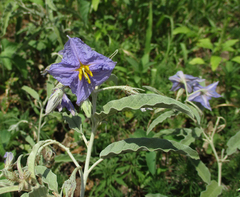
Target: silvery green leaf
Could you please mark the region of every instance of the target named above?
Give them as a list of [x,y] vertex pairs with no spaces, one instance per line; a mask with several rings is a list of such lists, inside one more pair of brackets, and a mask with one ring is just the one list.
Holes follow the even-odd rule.
[[211,174],[209,170],[201,160],[195,160],[191,159],[191,163],[193,164],[195,168],[198,173],[198,174],[202,179],[205,183],[210,184],[211,178]]
[[240,142],[239,144],[240,140],[240,131],[238,131],[235,135],[231,137],[227,143],[228,148],[227,149],[227,155],[230,155],[236,152],[238,148],[239,150],[240,148]]
[[36,173],[36,174],[40,174],[43,182],[48,184],[49,189],[55,191],[53,192],[58,193],[58,186],[57,177],[51,170],[44,166],[37,166],[35,167]]
[[222,192],[223,187],[218,185],[218,183],[217,182],[213,180],[214,181],[210,181],[212,182],[208,185],[207,186],[206,190],[202,192],[201,193],[200,197],[218,197]]
[[154,119],[150,125],[149,126],[147,130],[147,134],[149,134],[150,131],[157,125],[162,122],[166,119],[172,116],[177,114],[176,111],[172,110],[170,111],[164,112],[164,113],[160,115],[155,119]]
[[105,148],[105,149],[101,151],[100,156],[100,157],[104,159],[107,158],[124,153],[131,152],[135,152],[143,150],[150,151],[162,151],[166,152],[173,151],[177,153],[183,154],[188,156],[192,158],[193,159],[199,159],[198,153],[194,150],[188,146],[184,145],[179,142],[164,139],[152,138],[129,138],[127,139],[112,143]]
[[156,94],[137,94],[135,95],[130,95],[130,96],[108,102],[107,104],[103,106],[103,110],[99,113],[95,113],[94,116],[100,120],[102,120],[108,116],[109,116],[120,111],[129,110],[131,109],[136,110],[142,108],[149,108],[153,107],[164,108],[174,109],[182,112],[193,118],[194,116],[190,108],[184,104],[171,98],[164,96]]
[[34,98],[38,101],[40,100],[39,95],[35,90],[27,86],[23,86],[22,89],[24,90]]

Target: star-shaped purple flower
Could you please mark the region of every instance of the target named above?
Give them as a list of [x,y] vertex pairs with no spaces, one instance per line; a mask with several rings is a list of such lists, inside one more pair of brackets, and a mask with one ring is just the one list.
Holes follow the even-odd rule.
[[189,95],[188,99],[189,101],[193,101],[201,103],[202,106],[210,110],[211,110],[210,103],[209,105],[209,101],[212,97],[217,98],[222,96],[220,95],[216,92],[216,88],[218,84],[218,82],[216,82],[214,83],[209,85],[205,87],[200,86],[195,86],[194,88],[194,92],[190,95]]
[[65,45],[63,50],[59,52],[63,57],[61,63],[52,64],[48,72],[56,79],[65,86],[69,86],[74,94],[77,96],[77,104],[80,105],[83,101],[87,99],[96,86],[98,86],[107,80],[109,77],[117,62],[114,62],[110,59],[100,54],[93,50],[80,39],[78,38],[71,38],[68,36],[69,39]]
[[194,86],[198,86],[200,81],[201,82],[205,80],[206,79],[201,79],[197,77],[192,77],[194,76],[184,74],[182,71],[178,71],[176,74],[170,77],[169,76],[169,80],[173,83],[172,89],[171,87],[171,91],[175,91],[179,89],[180,88],[185,88],[184,83],[184,81],[186,81],[187,87],[188,92],[191,93]]

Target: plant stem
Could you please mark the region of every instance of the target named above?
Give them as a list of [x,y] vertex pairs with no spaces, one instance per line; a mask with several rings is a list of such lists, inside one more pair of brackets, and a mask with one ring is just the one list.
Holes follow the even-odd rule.
[[[204,135],[206,139],[209,143],[213,151],[213,152],[218,164],[218,186],[221,186],[221,178],[222,164],[222,160],[220,160],[214,145],[213,140],[213,135],[209,138],[205,132],[204,132],[203,128],[201,128],[202,132]],[[214,134],[215,132],[215,127],[214,129]]]
[[101,158],[99,159],[89,168],[88,173],[89,174],[95,166],[96,166],[101,162],[104,160]]
[[42,122],[43,112],[43,107],[41,102],[39,102],[41,109],[40,110],[40,114],[38,127],[37,138],[37,144],[40,140],[40,135],[42,124],[41,126]]
[[95,132],[97,128],[98,124],[98,122],[94,117],[94,115],[96,111],[96,107],[97,95],[98,93],[95,91],[93,91],[92,94],[92,118],[91,116],[92,123],[92,127],[90,139],[87,148],[87,154],[85,162],[83,180],[84,181],[83,186],[84,187],[81,193],[81,197],[84,197],[85,189],[86,188],[87,180],[89,173],[89,167],[91,156],[92,149],[95,136]]

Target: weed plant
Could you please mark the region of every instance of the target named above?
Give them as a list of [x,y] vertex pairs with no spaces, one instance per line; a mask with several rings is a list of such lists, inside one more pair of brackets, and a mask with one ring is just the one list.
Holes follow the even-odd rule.
[[[28,86],[36,91],[42,103],[47,102],[46,98],[56,84],[55,79],[49,75],[44,76],[40,74],[50,65],[60,61],[57,53],[64,48],[64,44],[68,41],[67,35],[79,38],[96,51],[108,57],[118,48],[118,54],[113,58],[117,63],[113,71],[112,79],[103,84],[101,88],[117,85],[140,88],[144,89],[146,94],[153,93],[176,98],[177,93],[170,90],[173,84],[167,79],[181,69],[186,74],[205,79],[208,85],[219,80],[217,91],[223,97],[211,100],[212,112],[199,106],[203,113],[202,125],[206,134],[210,133],[220,115],[225,121],[225,127],[219,132],[214,134],[214,142],[217,153],[221,156],[221,151],[228,148],[227,141],[239,131],[240,75],[240,44],[239,40],[240,26],[240,17],[239,13],[240,5],[238,0],[214,0],[210,1],[202,0],[163,0],[159,1],[129,0],[100,1],[96,0],[89,1],[85,0],[8,0],[0,3],[1,22],[0,39],[0,153],[1,157],[0,168],[4,168],[4,156],[6,152],[12,152],[16,158],[22,154],[29,154],[37,141],[40,110],[40,105],[35,98],[28,94],[21,88]],[[187,156],[167,152],[158,152],[154,154],[150,152],[128,153],[104,160],[94,168],[87,181],[86,196],[145,196],[150,197],[157,193],[167,196],[200,196],[202,191],[206,190],[206,183],[198,176],[196,170]],[[154,119],[164,112],[151,110],[144,112],[127,110],[107,117],[97,129],[92,150],[92,157],[91,166],[99,157],[100,152],[111,143],[128,138],[150,138],[156,135],[161,139],[172,140],[179,142],[184,139],[184,135],[159,133],[161,131],[178,128],[193,128],[197,126],[190,118],[183,114],[168,118],[157,125],[147,134],[147,130]],[[78,133],[72,129],[69,132],[69,125],[64,121],[61,114],[56,111],[45,117],[41,131],[41,140],[54,139],[68,147],[76,157],[80,166],[84,166],[87,152],[84,143]],[[222,165],[222,192],[220,196],[227,197],[239,196],[238,192],[240,176],[239,169],[239,151],[235,154],[228,156],[228,161]],[[189,146],[198,153],[201,160],[210,171],[212,180],[218,180],[218,167],[211,146],[199,136],[195,137],[195,141]],[[74,170],[71,160],[66,156],[61,148],[53,145],[54,162],[48,161],[57,177],[59,188]],[[102,111],[102,106],[110,101],[129,96],[127,91],[116,89],[99,92],[96,111]],[[69,90],[68,95],[77,111],[81,111],[82,128],[89,140],[91,134],[90,118],[83,115],[84,111],[76,104],[76,98]],[[7,193],[0,195],[5,197],[16,196],[21,196],[22,192],[13,194]],[[79,190],[72,195],[79,196]],[[154,161],[149,164],[147,157]],[[184,102],[183,96],[178,100]]]

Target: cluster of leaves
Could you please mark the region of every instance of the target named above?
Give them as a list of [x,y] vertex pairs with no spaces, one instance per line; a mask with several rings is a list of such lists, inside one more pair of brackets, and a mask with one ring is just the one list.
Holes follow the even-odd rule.
[[[212,102],[212,107],[221,104],[211,112],[205,111],[208,122],[214,121],[214,116],[221,115],[226,119],[227,125],[220,133],[215,134],[217,149],[226,148],[225,140],[235,135],[238,130],[240,116],[238,108],[240,98],[239,89],[239,49],[239,5],[237,0],[229,2],[224,0],[204,1],[158,1],[147,2],[142,0],[132,1],[126,0],[104,1],[94,0],[90,2],[85,0],[33,0],[29,1],[23,0],[13,1],[9,0],[0,5],[1,18],[0,87],[1,110],[0,115],[0,153],[2,157],[6,151],[14,150],[17,154],[30,152],[37,134],[33,127],[38,123],[39,110],[35,105],[37,100],[44,98],[48,94],[44,87],[53,85],[50,78],[46,85],[45,78],[39,74],[44,68],[54,62],[56,58],[55,53],[62,49],[67,38],[66,34],[79,37],[99,52],[108,56],[115,50],[120,49],[117,58],[118,63],[114,72],[118,77],[119,83],[136,87],[151,85],[163,94],[170,95],[171,82],[167,78],[180,69],[189,74],[196,76],[203,76],[209,83],[220,79],[220,86],[219,93],[222,93],[223,98]],[[133,195],[142,196],[147,193],[159,192],[158,188],[164,188],[161,193],[167,195],[178,195],[177,191],[181,190],[183,196],[199,195],[203,188],[200,178],[195,181],[200,184],[194,185],[188,180],[198,179],[191,173],[188,178],[184,175],[185,187],[180,188],[183,175],[179,174],[175,176],[174,171],[178,170],[175,166],[182,166],[187,163],[173,158],[173,161],[162,164],[162,157],[170,157],[169,155],[141,153],[141,154],[119,156],[97,166],[91,178],[97,183],[88,194],[94,196],[99,194],[98,186],[106,192],[102,195],[122,194],[124,189]],[[106,147],[110,142],[120,140],[133,135],[144,137],[151,135],[165,139],[170,139],[187,143],[196,149],[203,147],[203,141],[194,142],[186,133],[192,136],[199,137],[197,131],[170,129],[188,126],[190,121],[180,114],[177,118],[171,118],[175,112],[169,111],[159,120],[164,121],[161,125],[155,124],[158,120],[150,121],[157,116],[151,112],[141,113],[128,110],[112,117],[106,121],[114,121],[113,124],[102,123],[95,145],[94,153],[97,158],[100,151]],[[53,137],[63,142],[68,127],[61,122],[61,116],[55,112],[47,121],[42,131],[42,139]],[[223,176],[231,191],[231,196],[237,195],[235,191],[239,186],[238,181],[240,177],[236,172],[238,168],[237,162],[239,156],[232,156],[230,164],[224,167]],[[216,172],[216,166],[212,164],[213,157],[210,149],[205,146],[200,155],[204,162]],[[33,100],[20,88],[24,85],[28,85],[37,91],[40,97]],[[99,107],[116,97],[116,91],[112,91],[109,97],[109,92],[100,94]],[[116,175],[106,172],[106,164]],[[85,132],[89,130],[86,121],[83,126]],[[117,92],[117,97],[121,97],[126,92]],[[72,136],[76,141],[80,140],[74,132]],[[166,129],[165,133],[157,133],[161,129]],[[190,173],[182,169],[179,173]],[[60,158],[57,162],[69,160]],[[60,166],[55,171],[59,174]]]

